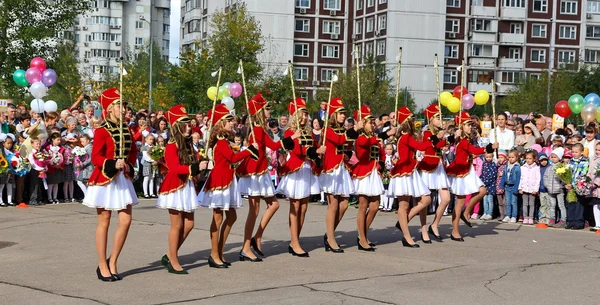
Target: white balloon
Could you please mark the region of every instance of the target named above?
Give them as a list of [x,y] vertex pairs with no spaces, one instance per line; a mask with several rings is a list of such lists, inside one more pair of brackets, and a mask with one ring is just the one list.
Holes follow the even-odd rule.
[[55,101],[51,100],[47,101],[46,101],[44,105],[44,110],[47,112],[56,112],[58,108],[57,104]]
[[47,87],[41,82],[36,82],[30,85],[30,92],[34,98],[39,99],[43,98],[47,93]]
[[225,97],[222,101],[221,103],[225,105],[230,111],[234,109],[235,104],[233,98],[229,97]]
[[44,111],[44,106],[45,104],[43,100],[39,99],[35,99],[31,101],[30,107],[34,112],[39,113],[43,113]]

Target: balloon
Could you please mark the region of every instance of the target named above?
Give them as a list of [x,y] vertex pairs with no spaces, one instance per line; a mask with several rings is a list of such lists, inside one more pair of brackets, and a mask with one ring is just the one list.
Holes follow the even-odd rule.
[[242,86],[239,83],[235,82],[230,85],[229,90],[230,93],[233,98],[237,98],[238,97],[242,94],[243,90]]
[[475,103],[474,98],[471,94],[467,94],[462,96],[462,103],[463,109],[467,110],[471,109],[474,105]]
[[57,76],[56,72],[52,69],[47,69],[42,72],[42,84],[43,82],[46,87],[49,87],[56,83],[57,77]]
[[583,108],[581,112],[581,116],[585,123],[591,122],[595,120],[596,119],[597,113],[598,108],[593,104],[588,104],[583,107]]
[[597,110],[596,121],[600,123],[600,109],[598,112]]
[[218,91],[216,87],[215,86],[211,86],[213,87],[208,88],[207,93],[207,97],[211,100],[215,100],[217,96],[217,91]]
[[452,97],[451,99],[447,101],[447,106],[448,110],[454,113],[459,112],[460,110],[460,105],[461,103],[459,99],[455,97]]
[[29,84],[26,78],[26,71],[22,70],[16,70],[13,74],[13,79],[16,84],[23,87],[27,86]]
[[574,94],[569,98],[568,103],[570,109],[573,113],[578,114],[581,112],[584,105],[584,99],[582,96],[578,94]]
[[56,112],[58,108],[57,104],[55,101],[51,100],[47,101],[46,101],[44,105],[44,110],[47,112]]
[[530,148],[538,153],[540,153],[542,151],[542,147],[538,144],[533,144]]
[[225,97],[229,97],[230,95],[228,88],[221,86],[218,91],[218,98],[219,100],[223,100]]
[[457,86],[453,91],[453,96],[460,99],[461,97],[461,92],[462,90],[462,95],[464,95],[468,94],[468,89],[462,86]]
[[46,70],[46,63],[43,58],[38,57],[36,57],[32,59],[30,63],[30,68],[37,68],[40,72],[44,72],[42,71]]
[[44,98],[42,97],[46,96],[47,90],[46,86],[41,82],[38,81],[38,82],[33,83],[30,87],[30,92],[34,98],[39,99]]
[[229,97],[225,97],[222,101],[221,103],[225,105],[230,111],[234,109],[235,104],[233,98]]
[[597,107],[600,106],[600,96],[597,96],[599,95],[595,93],[591,93],[587,95],[586,95],[585,99],[584,97],[585,104],[593,104]]
[[570,116],[571,114],[571,110],[570,110],[568,102],[564,100],[560,100],[555,106],[555,112],[560,116],[564,118],[566,118]]
[[485,90],[481,90],[477,91],[474,97],[475,103],[478,105],[484,105],[488,102],[490,97],[489,93]]
[[226,89],[230,89],[231,83],[230,82],[226,82],[222,84],[222,86],[228,88]]
[[443,106],[447,106],[447,102],[453,97],[452,93],[448,92],[442,92],[439,97],[440,102]]
[[31,84],[35,83],[36,82],[40,82],[42,77],[42,74],[40,70],[36,68],[29,68],[26,72],[25,77],[26,75],[26,80]]
[[44,101],[40,99],[35,99],[31,101],[30,107],[34,112],[39,113],[43,113],[44,111]]

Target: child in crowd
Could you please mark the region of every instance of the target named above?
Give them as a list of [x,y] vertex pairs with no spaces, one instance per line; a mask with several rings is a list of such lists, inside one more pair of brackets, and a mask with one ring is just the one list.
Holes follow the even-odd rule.
[[144,198],[157,198],[154,189],[154,182],[158,168],[158,164],[157,160],[153,160],[150,155],[151,152],[155,145],[155,135],[149,133],[145,138],[145,144],[141,147],[142,157],[142,166],[143,186]]
[[32,148],[30,153],[27,157],[31,165],[31,169],[29,173],[29,205],[41,205],[41,190],[40,186],[41,182],[40,174],[45,174],[47,171],[47,165],[44,164],[44,160],[43,153],[41,150],[41,140],[37,139],[31,139],[31,146]]
[[[545,171],[543,180],[545,188],[547,189],[550,202],[548,212],[549,219],[547,224],[550,226],[560,227],[564,227],[566,220],[566,214],[565,199],[563,189],[564,186],[562,182],[555,173],[556,168],[562,161],[565,152],[563,147],[558,147],[551,152],[550,160],[552,161],[552,165]],[[560,221],[555,222],[557,202],[560,212]]]
[[585,127],[585,139],[582,140],[581,143],[584,147],[584,156],[588,158],[590,161],[594,159],[595,153],[595,147],[598,142],[595,138],[596,137],[596,133],[595,126],[591,124],[590,124]]
[[60,146],[61,142],[61,137],[59,133],[53,132],[50,136],[48,140],[49,144],[46,148],[46,152],[50,157],[50,162],[47,174],[47,186],[48,202],[51,204],[58,204],[57,196],[58,194],[58,185],[63,182],[64,154],[64,149]]
[[596,170],[600,164],[600,142],[595,144],[595,149],[594,158],[590,161],[589,168],[592,169],[588,171],[588,175],[592,180],[593,186],[591,203],[592,205],[595,226],[589,230],[595,232],[600,230],[600,171]]
[[[64,137],[65,141],[63,145],[64,166],[63,169],[63,194],[65,202],[75,202],[74,195],[74,182],[76,179],[74,165],[74,155],[72,151],[76,143],[79,143],[77,136],[73,131]],[[67,126],[71,126],[73,124],[67,123]],[[71,122],[71,119],[68,119],[67,122]],[[77,129],[72,129],[74,131]]]
[[[584,205],[588,203],[589,199],[584,196],[577,195],[577,202],[567,202],[567,224],[565,228],[576,230],[580,230],[584,228]],[[571,152],[573,157],[569,163],[573,171],[572,180],[571,184],[567,184],[566,187],[568,190],[572,189],[578,176],[587,175],[589,166],[589,162],[587,158],[583,156],[584,146],[580,143],[574,144]]]
[[192,140],[192,145],[195,153],[199,153],[199,151],[202,146],[201,142],[201,137],[200,133],[195,132],[191,134]]
[[489,220],[494,219],[492,215],[494,210],[494,198],[496,194],[497,165],[494,161],[494,153],[485,153],[485,160],[482,166],[482,171],[481,178],[486,187],[486,194],[483,199],[484,213],[480,219],[485,220]]
[[507,156],[505,151],[502,150],[498,151],[497,164],[497,170],[496,185],[495,183],[496,189],[496,193],[498,204],[500,217],[498,218],[501,222],[506,215],[506,204],[505,191],[501,184],[502,180],[505,170],[507,162]]
[[397,159],[394,148],[393,144],[385,144],[385,155],[386,153],[385,162],[385,166],[384,171],[387,177],[384,176],[384,187],[386,191],[385,193],[381,195],[380,206],[380,210],[386,212],[391,212],[393,208],[394,198],[387,196],[387,191],[389,184],[389,174],[394,167]]
[[[541,181],[539,189],[540,207],[540,215],[539,222],[548,225],[550,224],[550,218],[554,218],[554,213],[554,208],[550,208],[551,203],[549,194],[544,182],[545,175],[546,171],[550,168],[549,163],[548,156],[543,151],[538,154]],[[551,209],[553,212],[552,216],[549,214]]]
[[539,191],[541,180],[540,173],[540,169],[536,162],[537,154],[535,151],[527,151],[525,154],[525,164],[521,168],[521,173],[519,185],[519,192],[522,196],[523,204],[523,224],[533,224],[533,218],[535,207],[535,202]]
[[[3,200],[3,192],[6,187],[7,193],[7,201],[6,201],[8,205],[15,205],[12,201],[12,194],[14,182],[14,176],[8,169],[8,164],[7,162],[7,167],[4,173],[0,175],[0,206],[5,206],[6,204]],[[0,134],[0,142],[3,146],[1,149],[2,157],[8,162],[8,156],[13,153],[14,135],[10,134]]]
[[509,152],[508,157],[508,163],[506,166],[505,171],[502,177],[501,186],[505,189],[506,203],[506,217],[501,221],[505,222],[516,223],[517,212],[518,191],[521,173],[520,166],[518,162],[519,158],[519,154],[518,151],[513,149]]
[[87,184],[92,172],[94,167],[92,163],[91,164],[92,150],[91,137],[87,134],[83,134],[80,138],[80,143],[86,151],[86,155],[80,158],[81,163],[77,169],[78,170],[77,179],[77,183],[81,190],[85,194],[87,190]]

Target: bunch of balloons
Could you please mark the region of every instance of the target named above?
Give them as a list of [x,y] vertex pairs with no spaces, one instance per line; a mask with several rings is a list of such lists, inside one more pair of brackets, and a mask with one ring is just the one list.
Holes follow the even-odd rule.
[[469,94],[467,88],[462,86],[458,86],[451,92],[445,92],[441,93],[439,97],[440,103],[444,106],[448,108],[448,110],[454,113],[460,111],[461,105],[464,110],[468,110],[472,108],[475,104],[480,105],[485,105],[489,100],[489,93],[485,90],[480,90],[476,92],[475,96]]
[[600,112],[597,107],[600,107],[600,96],[595,93],[590,93],[584,97],[579,94],[574,94],[567,100],[569,101],[562,100],[556,103],[555,108],[555,112],[560,116],[565,118],[569,117],[571,113],[580,114],[585,123],[590,122],[596,120],[600,123]]
[[218,88],[215,86],[208,88],[207,93],[207,97],[211,100],[221,100],[221,103],[225,105],[229,110],[233,110],[235,104],[233,98],[236,98],[242,95],[243,90],[242,87],[239,83],[235,82],[231,83],[226,81],[223,85]]
[[57,111],[57,104],[53,101],[43,102],[42,98],[47,95],[48,88],[56,83],[57,79],[57,74],[53,69],[48,69],[45,60],[39,57],[36,57],[31,60],[29,69],[25,70],[16,70],[13,74],[13,79],[16,84],[22,87],[26,87],[30,84],[29,91],[35,99],[31,103],[31,108],[38,113]]

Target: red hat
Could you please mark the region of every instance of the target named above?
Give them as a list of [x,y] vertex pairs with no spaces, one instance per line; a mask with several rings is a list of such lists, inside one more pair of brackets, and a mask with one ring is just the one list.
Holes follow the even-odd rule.
[[329,112],[328,114],[329,116],[337,112],[344,112],[346,111],[344,107],[343,101],[341,100],[342,99],[337,97],[332,99],[331,100],[328,107],[329,107]]
[[308,112],[306,108],[306,102],[301,98],[296,98],[295,102],[293,101],[288,104],[288,111],[290,115],[290,116],[294,116],[296,113],[296,109],[307,113]]
[[566,150],[563,156],[565,158],[573,158],[573,156],[571,150]]
[[361,107],[360,114],[358,109],[354,113],[354,119],[357,121],[359,121],[363,119],[368,120],[375,118],[372,115],[370,107],[366,105],[364,105]]
[[396,116],[398,121],[397,122],[398,124],[402,124],[407,120],[413,116],[413,114],[409,109],[408,107],[404,106],[402,106],[402,107],[398,109],[397,114]]
[[424,114],[428,121],[430,121],[434,116],[439,115],[440,115],[440,112],[438,104],[431,104],[431,105],[427,107],[424,111]]
[[473,122],[468,112],[462,111],[456,115],[454,119],[455,125],[459,126],[459,125],[471,123]]
[[191,120],[189,117],[187,112],[185,108],[182,104],[178,104],[169,109],[167,113],[166,112],[166,117],[169,122],[169,123],[172,127],[177,121],[188,122]]
[[264,98],[260,93],[259,93],[252,97],[250,101],[248,101],[248,104],[250,115],[255,115],[263,109],[264,109],[267,104],[267,102]]
[[212,118],[212,126],[213,126],[218,122],[223,119],[227,120],[232,119],[234,118],[230,114],[230,112],[224,104],[218,104],[214,109],[214,117],[212,117],[213,115],[213,109],[209,110],[207,114],[207,116],[209,119],[209,123],[210,125],[211,116]]
[[103,109],[103,115],[106,114],[108,107],[114,103],[120,101],[120,93],[118,88],[109,88],[102,92],[98,99]]

